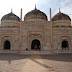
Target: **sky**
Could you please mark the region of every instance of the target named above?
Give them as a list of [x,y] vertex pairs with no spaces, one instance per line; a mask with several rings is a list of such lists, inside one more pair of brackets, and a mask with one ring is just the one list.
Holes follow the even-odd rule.
[[5,15],[11,12],[11,8],[12,10],[12,12],[18,16],[20,17],[20,13],[21,7],[23,11],[22,12],[22,17],[23,21],[24,19],[25,14],[34,9],[35,8],[35,4],[36,4],[36,8],[40,10],[46,14],[48,18],[49,21],[50,17],[50,11],[49,11],[51,7],[52,13],[52,17],[57,13],[59,12],[59,8],[60,6],[60,10],[63,14],[64,13],[70,16],[71,20],[72,18],[72,0],[0,0],[0,19]]

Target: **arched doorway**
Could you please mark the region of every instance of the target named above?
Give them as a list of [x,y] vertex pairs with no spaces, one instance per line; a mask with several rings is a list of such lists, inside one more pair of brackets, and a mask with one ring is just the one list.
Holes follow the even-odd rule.
[[62,43],[62,50],[65,49],[69,49],[69,46],[67,41],[65,39]]
[[35,39],[34,41],[33,39],[31,46],[31,50],[40,50],[41,49],[41,45],[39,40]]
[[4,49],[6,50],[10,50],[10,43],[7,39],[4,43]]

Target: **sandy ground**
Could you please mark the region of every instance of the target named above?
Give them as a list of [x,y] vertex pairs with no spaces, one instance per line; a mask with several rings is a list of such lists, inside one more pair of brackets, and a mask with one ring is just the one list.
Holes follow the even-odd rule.
[[72,54],[61,54],[63,55],[60,54],[58,55],[49,55],[41,56],[45,65],[45,67],[47,67],[49,71],[60,72],[72,72]]
[[7,54],[0,54],[0,72],[72,72],[72,54],[65,54],[51,55],[21,55]]

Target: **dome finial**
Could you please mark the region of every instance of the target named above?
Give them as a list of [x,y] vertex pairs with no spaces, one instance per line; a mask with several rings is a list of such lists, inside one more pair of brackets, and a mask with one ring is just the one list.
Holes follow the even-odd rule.
[[59,14],[61,11],[60,10],[60,6],[59,9]]
[[36,3],[35,6],[35,11],[37,8],[36,7]]
[[12,7],[11,9],[11,14],[12,12]]

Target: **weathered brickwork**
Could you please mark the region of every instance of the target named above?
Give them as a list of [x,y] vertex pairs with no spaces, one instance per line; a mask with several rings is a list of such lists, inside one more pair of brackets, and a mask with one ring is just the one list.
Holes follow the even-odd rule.
[[[72,53],[72,31],[71,20],[69,16],[60,12],[53,17],[51,21],[48,21],[48,19],[46,15],[42,12],[39,10],[36,9],[26,14],[24,18],[24,21],[21,21],[21,19],[19,17],[12,13],[12,12],[2,17],[1,21],[0,32],[0,53],[14,53],[29,54],[41,54],[56,53]],[[37,49],[35,49],[35,45],[37,45]]]

